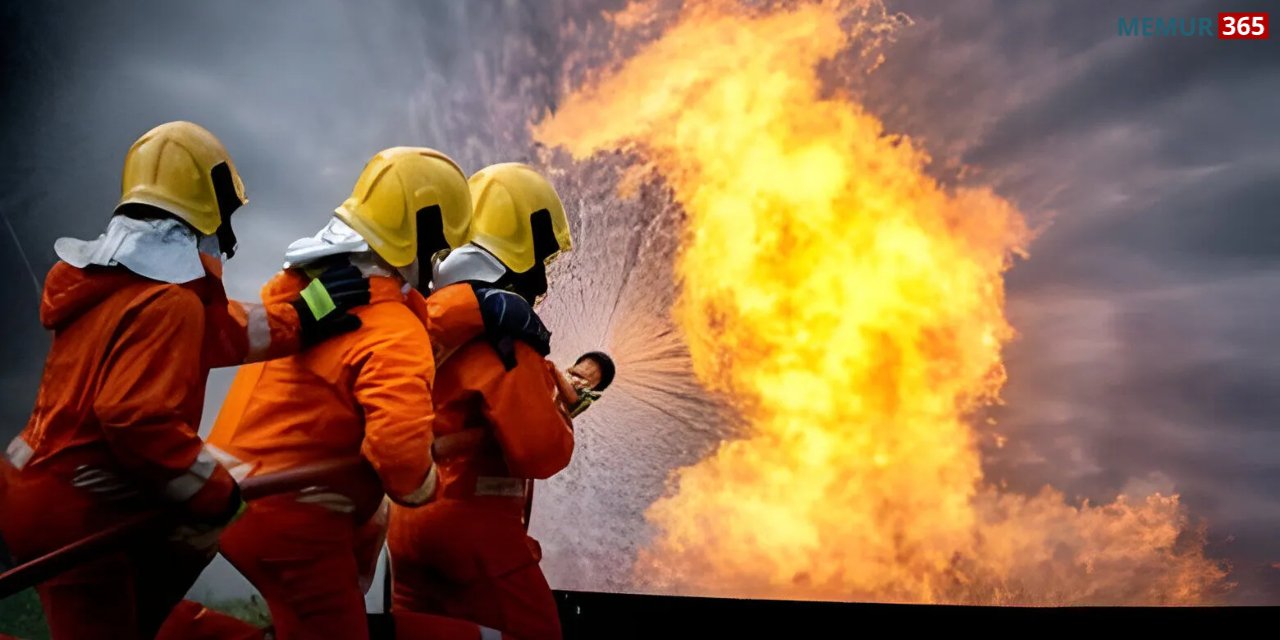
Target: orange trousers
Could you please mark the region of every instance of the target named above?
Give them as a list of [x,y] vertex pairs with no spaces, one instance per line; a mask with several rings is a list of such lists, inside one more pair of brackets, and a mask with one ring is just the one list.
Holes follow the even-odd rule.
[[221,552],[261,593],[269,607],[276,636],[280,640],[304,640],[341,638],[345,640],[367,640],[369,636],[356,547],[356,527],[353,517],[315,505],[299,503],[294,496],[278,496],[253,502],[246,513],[225,532],[221,539]]
[[541,553],[536,541],[527,536],[518,512],[453,500],[444,500],[414,510],[393,506],[388,541],[391,553],[394,593],[393,613],[397,640],[497,637],[493,632],[501,632],[501,637],[525,640],[559,639],[562,635],[554,596],[539,567]]
[[[135,541],[132,546],[73,568],[36,587],[53,640],[133,640],[153,638],[172,609],[183,597],[212,557],[212,551],[206,553],[167,543],[162,532]],[[74,486],[60,474],[29,470],[19,472],[5,461],[0,461],[0,514],[0,531],[13,557],[19,561],[30,560],[110,526],[139,513],[160,507],[140,498],[110,501],[97,499]]]
[[184,600],[175,607],[157,635],[155,640],[262,640],[267,637],[266,631],[238,619],[206,608],[197,602]]

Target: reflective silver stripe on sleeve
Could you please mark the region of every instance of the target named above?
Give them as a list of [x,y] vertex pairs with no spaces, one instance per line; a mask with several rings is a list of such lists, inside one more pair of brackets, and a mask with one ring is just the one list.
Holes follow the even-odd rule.
[[237,482],[241,482],[250,475],[256,467],[256,464],[251,464],[243,461],[238,458],[214,445],[206,443],[205,448],[232,476]]
[[206,480],[211,477],[216,470],[219,463],[213,454],[206,449],[202,449],[196,459],[189,468],[188,472]]
[[33,448],[21,437],[15,437],[8,446],[6,452],[6,456],[8,460],[15,468],[19,470],[23,469],[33,456],[34,452]]
[[266,356],[272,342],[271,329],[266,307],[260,304],[242,303],[247,310],[247,334],[249,347],[245,362],[252,362],[262,361]]
[[415,505],[424,503],[434,495],[438,479],[437,468],[433,463],[423,484],[416,490],[412,493],[403,497],[401,501],[406,504]]
[[217,468],[219,462],[206,450],[202,449],[195,460],[186,472],[170,481],[165,487],[164,494],[168,499],[177,502],[186,501],[200,491]]
[[202,479],[189,474],[184,474],[170,481],[166,486],[164,490],[164,495],[169,499],[175,502],[183,502],[189,499],[197,493],[204,485],[208,479]]
[[501,631],[481,625],[477,625],[480,631],[480,640],[502,640],[502,635]]

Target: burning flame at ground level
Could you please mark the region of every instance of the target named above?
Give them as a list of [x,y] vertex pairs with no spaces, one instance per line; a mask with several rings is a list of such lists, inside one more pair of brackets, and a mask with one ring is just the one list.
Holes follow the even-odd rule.
[[[988,189],[945,189],[924,171],[929,158],[907,138],[884,133],[881,123],[849,98],[824,96],[818,69],[823,62],[885,30],[874,5],[826,2],[751,12],[720,0],[688,5],[672,27],[614,70],[568,96],[557,114],[536,127],[534,136],[583,158],[601,150],[632,148],[670,185],[688,220],[678,266],[683,289],[675,315],[687,338],[696,374],[704,385],[727,396],[749,425],[748,433],[674,475],[675,492],[651,506],[648,516],[659,532],[635,566],[651,585],[673,591],[756,597],[1021,604],[1201,603],[1221,589],[1226,570],[1204,555],[1202,533],[1190,527],[1176,496],[1073,507],[1052,489],[1031,497],[1007,493],[985,483],[971,415],[995,399],[1004,381],[1000,348],[1014,335],[1004,316],[1003,273],[1030,239],[1020,212]],[[636,2],[615,22],[621,29],[647,12]]]

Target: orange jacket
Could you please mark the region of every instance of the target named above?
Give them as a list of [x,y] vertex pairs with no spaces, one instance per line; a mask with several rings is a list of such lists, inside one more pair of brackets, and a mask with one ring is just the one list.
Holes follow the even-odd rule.
[[221,262],[206,259],[206,277],[180,286],[150,280],[119,267],[78,269],[59,261],[47,276],[41,308],[41,322],[55,333],[33,413],[24,431],[8,446],[8,460],[24,473],[52,473],[78,483],[115,484],[118,473],[173,502],[182,503],[197,517],[214,517],[227,508],[234,481],[204,450],[197,433],[209,367],[239,362],[256,354],[297,349],[297,314],[288,303],[270,303],[251,312],[248,307],[227,300],[221,281]]
[[252,303],[227,299],[222,284],[222,262],[202,255],[209,277],[216,279],[217,285],[210,304],[206,305],[206,323],[204,353],[209,367],[217,368],[267,360],[297,353],[301,348],[301,331],[297,312],[291,304],[299,292],[263,286],[260,303]]
[[[383,489],[395,501],[417,505],[434,495],[435,474],[430,452],[433,416],[431,394],[434,367],[430,335],[443,337],[434,347],[444,352],[447,340],[464,341],[483,332],[483,322],[471,287],[464,284],[446,288],[426,301],[414,290],[402,294],[400,283],[390,278],[372,277],[370,304],[353,310],[363,323],[359,330],[330,339],[298,355],[240,368],[208,440],[217,456],[239,476],[277,471],[310,463],[363,456],[376,471]],[[299,272],[285,271],[268,283],[268,298],[280,291],[298,292],[307,282]],[[369,501],[372,495],[346,496],[354,502]],[[344,507],[362,511],[375,505],[357,504]]]
[[483,340],[474,340],[456,351],[437,371],[435,390],[435,436],[442,437],[473,429],[486,430],[486,440],[480,447],[468,447],[454,455],[442,454],[438,462],[441,499],[505,498],[497,502],[518,511],[523,509],[524,479],[546,479],[569,464],[574,444],[572,423],[558,400],[553,365],[524,343],[515,343],[516,366],[508,372],[492,347]]

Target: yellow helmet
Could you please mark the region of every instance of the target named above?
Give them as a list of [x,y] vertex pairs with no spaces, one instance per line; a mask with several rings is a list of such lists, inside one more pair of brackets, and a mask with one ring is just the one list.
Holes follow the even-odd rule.
[[572,242],[569,225],[562,203],[552,184],[530,166],[519,163],[504,163],[489,166],[475,173],[469,181],[474,210],[472,242],[490,252],[509,269],[517,273],[524,273],[539,263],[548,263],[560,253],[571,250]]
[[460,246],[467,241],[472,216],[471,199],[464,172],[452,159],[437,150],[415,147],[395,147],[379,152],[366,164],[350,196],[335,211],[336,216],[359,233],[375,252],[394,267],[409,266],[420,254],[429,255],[441,249]]
[[214,135],[198,125],[182,120],[160,125],[147,132],[132,145],[125,159],[122,181],[122,196],[116,208],[130,204],[141,204],[159,208],[181,219],[205,235],[213,235],[234,209],[246,203],[244,186],[226,149]]

